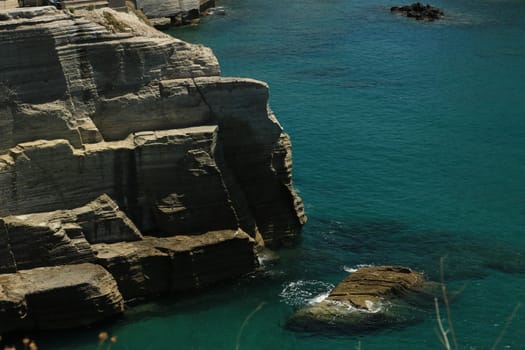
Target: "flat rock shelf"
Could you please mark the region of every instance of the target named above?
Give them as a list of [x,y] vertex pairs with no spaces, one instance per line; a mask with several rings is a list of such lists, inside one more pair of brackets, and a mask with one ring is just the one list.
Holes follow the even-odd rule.
[[297,310],[286,323],[287,328],[296,331],[321,332],[336,332],[369,331],[418,321],[425,309],[431,308],[433,304],[433,298],[439,290],[436,283],[426,281],[422,273],[404,267],[392,266],[375,266],[361,268],[351,274],[333,289],[325,299],[321,301]]

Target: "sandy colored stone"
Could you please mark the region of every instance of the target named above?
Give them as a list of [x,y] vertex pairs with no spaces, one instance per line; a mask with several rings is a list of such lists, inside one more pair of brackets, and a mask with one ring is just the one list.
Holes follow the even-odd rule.
[[436,294],[436,284],[426,281],[423,274],[404,267],[388,266],[377,266],[361,268],[349,275],[346,279],[336,286],[324,300],[304,307],[296,311],[286,323],[286,328],[297,331],[322,332],[347,332],[367,330],[373,330],[416,322],[422,319],[422,315],[433,305],[433,298]]
[[106,318],[120,314],[124,311],[124,301],[112,276],[103,267],[92,264],[80,264],[54,267],[45,267],[22,271],[11,274],[0,274],[0,329],[4,332],[23,329],[29,330],[34,328],[45,329],[59,329],[70,328],[88,325]]
[[142,299],[163,294],[201,289],[222,281],[230,280],[253,271],[258,265],[254,247],[254,241],[244,232],[235,230],[212,231],[198,236],[179,236],[163,238],[145,237],[143,241],[109,244],[97,244],[92,247],[97,251],[98,262],[109,270],[117,281],[120,290],[127,301]]
[[[10,287],[1,291],[0,306],[5,309],[3,322],[17,329],[39,328],[46,312],[27,318],[20,317],[32,299],[45,311],[43,300],[55,301],[64,295],[60,286],[43,294],[44,299],[35,299],[24,279],[50,278],[80,263],[96,263],[105,266],[115,278],[126,300],[201,288],[251,272],[257,265],[255,246],[286,244],[294,240],[306,219],[302,202],[293,188],[290,140],[268,106],[269,90],[265,83],[250,79],[221,77],[217,59],[209,48],[190,44],[158,32],[132,15],[104,9],[74,14],[51,7],[34,7],[0,12],[0,206],[0,280]],[[60,325],[73,315],[64,309],[50,310],[59,317],[49,323]],[[86,322],[95,321],[99,317],[86,311]]]
[[[86,12],[81,16],[49,7],[7,11],[0,16],[0,37],[5,55],[0,57],[0,87],[2,98],[0,113],[0,196],[6,199],[0,207],[0,215],[22,215],[36,212],[76,208],[104,193],[108,193],[141,230],[189,234],[212,230],[240,228],[261,242],[278,245],[292,241],[306,219],[302,202],[295,192],[291,178],[291,143],[268,107],[268,85],[249,79],[221,77],[217,60],[209,49],[199,45],[192,45],[168,36],[151,28],[132,15],[104,9]],[[193,142],[193,149],[187,153],[184,161],[174,161],[172,154],[178,130],[218,125],[205,143],[191,135],[183,143]],[[107,25],[107,14],[131,30],[114,33]],[[133,143],[147,134],[158,135],[163,132],[174,136],[155,136],[156,141],[143,145]],[[176,183],[171,178],[177,178],[185,189],[172,191]]]
[[372,267],[362,268],[351,274],[331,291],[326,301],[333,301],[350,303],[354,307],[370,311],[374,304],[378,304],[382,300],[407,294],[414,289],[420,288],[424,281],[424,276],[420,273],[404,267],[386,266],[378,266]]

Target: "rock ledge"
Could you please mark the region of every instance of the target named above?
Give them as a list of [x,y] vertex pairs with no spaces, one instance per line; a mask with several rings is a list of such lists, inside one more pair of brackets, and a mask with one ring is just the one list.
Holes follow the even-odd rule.
[[295,312],[286,324],[286,328],[297,331],[326,332],[375,330],[389,326],[418,321],[422,308],[432,306],[431,288],[422,274],[408,268],[392,266],[377,266],[362,268],[351,274],[331,291],[327,298],[318,303],[307,306]]
[[73,14],[49,6],[0,11],[0,163],[0,331],[71,327],[88,324],[122,312],[123,303],[160,295],[201,289],[254,271],[258,266],[256,251],[267,245],[277,246],[294,241],[306,219],[303,205],[292,184],[291,141],[268,106],[269,92],[267,84],[251,79],[222,77],[217,59],[209,48],[184,42],[159,32],[140,21],[137,17],[105,8]]

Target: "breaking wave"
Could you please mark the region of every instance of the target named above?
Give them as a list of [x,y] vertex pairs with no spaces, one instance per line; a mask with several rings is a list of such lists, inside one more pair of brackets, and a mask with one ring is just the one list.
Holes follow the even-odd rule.
[[333,284],[315,280],[299,280],[290,282],[284,285],[282,290],[279,295],[286,304],[293,306],[300,306],[319,302],[325,299],[328,295],[330,291],[334,288]]
[[343,266],[343,270],[349,273],[351,273],[355,272],[359,269],[369,267],[371,267],[375,265],[365,264],[360,264],[352,267],[347,266]]

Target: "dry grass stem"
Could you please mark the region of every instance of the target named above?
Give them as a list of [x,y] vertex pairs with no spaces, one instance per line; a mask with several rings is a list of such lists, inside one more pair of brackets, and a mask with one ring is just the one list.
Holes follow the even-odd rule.
[[438,300],[437,298],[434,298],[435,309],[436,313],[437,321],[439,327],[439,331],[438,335],[440,335],[439,338],[446,350],[451,350],[450,343],[448,337],[448,335],[449,331],[444,329],[443,323],[442,322],[441,317]]
[[242,324],[240,329],[239,330],[236,341],[236,348],[234,349],[239,350],[240,348],[240,343],[241,337],[245,327],[249,321],[256,313],[262,309],[262,307],[267,303],[265,302],[261,302],[245,319]]
[[456,334],[453,325],[448,297],[446,287],[444,276],[444,259],[442,256],[440,259],[440,281],[443,300],[445,306],[447,317],[447,322],[448,326],[454,346],[454,350],[458,350],[458,346]]
[[513,311],[506,321],[505,324],[498,337],[491,348],[491,350],[495,350],[501,341],[505,334],[512,321],[515,317],[521,307],[522,303],[517,303],[513,310]]

